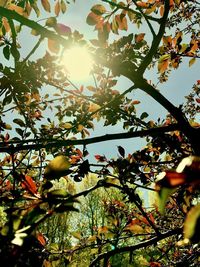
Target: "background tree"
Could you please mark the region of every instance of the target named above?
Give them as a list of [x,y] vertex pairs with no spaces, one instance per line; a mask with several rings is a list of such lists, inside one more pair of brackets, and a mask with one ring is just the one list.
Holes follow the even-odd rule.
[[[68,264],[75,265],[77,256],[83,247],[88,254],[94,249],[94,257],[88,257],[87,262],[91,266],[115,266],[124,265],[137,266],[138,262],[148,266],[197,266],[199,255],[199,177],[200,155],[198,114],[199,110],[199,80],[195,81],[192,91],[186,98],[186,103],[178,107],[174,106],[159,90],[158,85],[166,81],[172,70],[178,68],[181,63],[185,64],[184,58],[189,58],[189,68],[199,57],[199,1],[114,1],[104,0],[93,6],[85,21],[97,30],[97,39],[87,41],[82,34],[59,22],[59,15],[66,12],[70,2],[62,0],[52,2],[47,0],[37,1],[0,1],[0,42],[3,59],[0,65],[1,118],[0,122],[1,182],[1,262],[11,266],[64,266]],[[78,241],[73,243],[68,231],[62,237],[61,232],[49,234],[50,243],[56,241],[57,245],[51,246],[41,231],[48,228],[47,221],[51,223],[63,219],[59,226],[62,232],[71,211],[76,212],[83,201],[88,207],[87,212],[91,211],[91,237],[79,236]],[[93,58],[92,74],[93,80],[90,85],[77,86],[71,81],[69,68],[75,58],[65,67],[61,61],[65,54],[65,50],[70,52],[73,47],[80,47],[86,56],[86,49]],[[136,138],[143,137],[147,144],[141,149],[127,152],[120,144],[115,159],[99,154],[91,155],[87,145],[113,140]],[[149,117],[146,109],[140,114],[137,108],[139,101],[132,96],[137,88],[144,92],[167,110],[168,116],[154,120]],[[96,225],[101,219],[95,221],[93,212],[102,213],[95,203],[94,191],[101,189],[103,193],[110,187],[119,191],[120,201],[113,192],[110,200],[102,199],[103,207],[102,215],[107,225]],[[103,123],[104,127],[120,126],[122,132],[88,137],[98,126],[98,122]],[[82,189],[79,184],[76,189],[74,183],[83,183],[89,173],[95,173],[99,180],[91,187]],[[35,37],[35,44],[29,52],[25,52],[26,43],[19,38],[31,28],[31,40]],[[146,197],[142,197],[141,190],[145,196],[149,192],[158,192],[160,201],[149,206]],[[148,69],[156,70],[158,77],[157,85],[148,80]],[[131,87],[117,89],[122,76],[130,81]],[[129,25],[141,27],[136,35],[129,30]],[[44,12],[50,14],[48,18],[38,20]],[[127,35],[117,36],[122,31],[128,31]],[[65,183],[61,186],[54,186],[61,181]],[[160,182],[156,178],[162,171]],[[68,222],[74,224],[78,219]]]

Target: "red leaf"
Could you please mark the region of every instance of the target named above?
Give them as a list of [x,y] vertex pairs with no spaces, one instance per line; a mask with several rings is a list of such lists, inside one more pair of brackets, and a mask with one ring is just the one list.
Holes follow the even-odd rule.
[[39,242],[42,246],[45,246],[46,244],[46,240],[43,234],[39,232],[39,234],[38,232],[36,237]]
[[56,32],[61,35],[67,35],[71,34],[71,28],[63,24],[59,23],[58,22],[55,28]]
[[161,267],[161,264],[158,262],[150,262],[150,267]]
[[37,195],[37,187],[35,182],[30,176],[26,175],[23,177],[23,181],[21,182],[22,188],[26,189],[26,190],[35,195],[36,193]]
[[95,158],[100,162],[105,162],[107,160],[105,156],[97,155],[95,155]]
[[196,98],[196,102],[199,103],[200,103],[200,98]]

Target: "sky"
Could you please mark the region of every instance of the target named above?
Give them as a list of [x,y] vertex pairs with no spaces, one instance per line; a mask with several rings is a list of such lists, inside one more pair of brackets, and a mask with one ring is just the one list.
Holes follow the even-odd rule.
[[[189,93],[192,86],[200,77],[200,62],[198,62],[189,68],[187,59],[184,59],[185,62],[176,70],[172,72],[167,83],[161,84],[159,85],[159,89],[162,94],[170,100],[173,104],[178,106],[183,103],[185,95]],[[68,7],[67,13],[59,17],[57,21],[70,27],[72,31],[77,30],[81,33],[83,33],[86,40],[95,39],[97,35],[93,27],[86,25],[86,18],[93,4],[103,3],[101,1],[89,0],[76,0],[76,3],[71,3]],[[89,152],[96,154],[104,154],[110,156],[117,154],[117,146],[121,145],[125,147],[129,153],[145,145],[145,142],[139,138],[134,139],[111,141],[88,146]],[[145,112],[149,113],[149,118],[146,120],[157,119],[159,115],[160,117],[164,118],[167,113],[160,105],[143,92],[139,90],[134,90],[129,96],[133,98],[133,100],[139,100],[142,102],[137,107],[139,113]],[[24,34],[20,36],[20,41],[23,45],[23,49],[21,49],[21,55],[25,57],[33,47],[37,38],[33,36],[30,39],[30,29],[26,29]],[[121,132],[122,129],[120,124],[113,128],[109,127],[105,127],[100,123],[96,125],[96,129],[94,133],[91,133],[91,137],[104,134]],[[121,77],[116,88],[124,91],[133,84],[128,79]],[[148,71],[146,78],[156,83],[157,83],[156,71]],[[133,25],[129,26],[132,33],[138,33],[138,30]],[[50,15],[47,13],[42,13],[42,18],[46,18]],[[43,53],[44,46],[42,46],[37,53]],[[140,32],[147,32],[145,27],[140,30]],[[128,35],[129,32],[124,32],[123,30],[122,35]],[[33,19],[37,20],[35,16],[33,14]],[[55,1],[50,0],[51,4]],[[119,35],[114,37],[118,39]],[[76,81],[77,85],[80,84]]]

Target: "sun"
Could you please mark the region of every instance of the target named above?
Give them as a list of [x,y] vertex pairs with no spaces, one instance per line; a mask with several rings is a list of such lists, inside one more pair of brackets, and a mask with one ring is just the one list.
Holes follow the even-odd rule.
[[75,46],[71,48],[67,50],[66,50],[63,56],[62,62],[66,69],[68,73],[69,79],[79,81],[90,79],[89,78],[92,68],[93,64],[93,60],[87,48],[78,46]]

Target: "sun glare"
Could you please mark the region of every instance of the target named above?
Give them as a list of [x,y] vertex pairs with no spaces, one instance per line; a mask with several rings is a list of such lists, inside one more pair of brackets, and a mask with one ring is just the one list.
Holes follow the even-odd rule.
[[65,52],[63,56],[63,60],[62,61],[68,73],[69,77],[69,79],[76,80],[76,81],[89,79],[90,73],[92,69],[93,61],[91,56],[86,48],[82,47],[75,46]]

